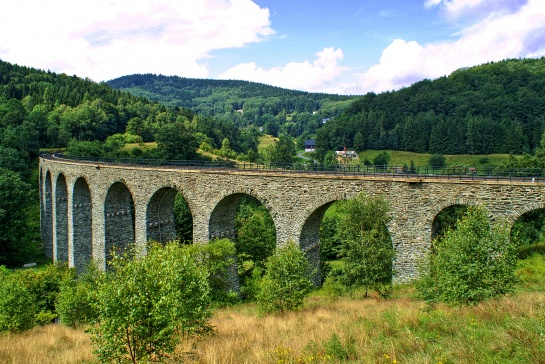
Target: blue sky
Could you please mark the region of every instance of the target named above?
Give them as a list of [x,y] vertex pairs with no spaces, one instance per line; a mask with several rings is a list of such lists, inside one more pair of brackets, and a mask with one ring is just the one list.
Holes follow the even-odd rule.
[[200,78],[243,79],[298,90],[347,94],[361,94],[371,91],[380,92],[404,87],[424,78],[436,78],[460,68],[508,58],[545,56],[545,0],[286,0],[96,0],[89,2],[74,0],[20,0],[8,2],[0,13],[0,60],[102,81],[134,73],[151,73]]

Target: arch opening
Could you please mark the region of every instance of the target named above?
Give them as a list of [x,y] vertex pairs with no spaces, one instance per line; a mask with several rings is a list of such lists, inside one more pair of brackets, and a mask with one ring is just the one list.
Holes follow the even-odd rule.
[[300,248],[304,252],[316,274],[314,277],[314,283],[319,286],[325,278],[331,267],[331,262],[339,259],[338,249],[340,245],[337,232],[340,224],[338,224],[339,219],[338,208],[341,204],[337,201],[331,201],[319,207],[311,213],[303,225],[299,239]]
[[151,240],[163,243],[174,240],[178,240],[183,243],[187,244],[192,242],[193,238],[193,219],[191,211],[187,202],[183,194],[173,188],[164,187],[157,191],[151,198],[147,208],[146,223],[147,240]]
[[271,215],[266,207],[256,198],[250,195],[242,193],[238,193],[227,196],[219,202],[212,213],[209,225],[209,240],[227,238],[234,242],[236,250],[236,266],[232,267],[230,274],[231,287],[237,289],[242,286],[242,291],[247,293],[246,298],[251,298],[252,293],[243,289],[257,267],[258,273],[263,271],[265,260],[273,253],[276,246],[276,229]]
[[55,193],[55,223],[56,229],[56,261],[61,262],[68,262],[69,258],[68,235],[68,200],[66,179],[61,173],[57,178]]
[[46,173],[44,189],[44,213],[45,227],[43,233],[43,237],[44,253],[48,259],[53,259],[53,219],[52,208],[53,204],[52,189],[52,181],[51,174],[48,170]]
[[526,258],[535,253],[545,254],[545,208],[542,208],[529,211],[518,217],[511,227],[510,236],[512,240],[516,241],[519,245],[519,258]]
[[[366,261],[365,256],[372,256],[386,265],[383,270],[385,279],[391,280],[393,270],[393,247],[391,235],[386,224],[382,222],[379,229],[367,227],[374,226],[373,216],[368,216],[364,207],[357,207],[346,200],[330,201],[319,207],[311,213],[303,226],[300,239],[301,247],[318,273],[315,279],[315,284],[321,284],[332,269],[352,261]],[[381,244],[387,244],[392,253],[387,255]],[[363,240],[364,230],[357,229],[372,229],[366,231],[370,240]],[[342,255],[344,247],[346,255]],[[346,261],[341,261],[341,258],[346,258]]]
[[134,202],[131,194],[128,188],[122,182],[116,182],[109,189],[106,197],[104,209],[105,229],[105,257],[108,262],[111,258],[111,254],[114,249],[120,251],[126,250],[129,246],[135,242],[135,215]]
[[455,204],[444,208],[435,216],[432,223],[431,236],[432,241],[440,241],[444,235],[448,230],[456,229],[456,225],[458,220],[467,212],[468,205],[460,204]]
[[92,239],[93,234],[92,223],[92,209],[90,189],[88,184],[84,178],[78,178],[73,189],[73,236],[74,258],[74,266],[78,272],[82,272],[85,268],[92,257]]

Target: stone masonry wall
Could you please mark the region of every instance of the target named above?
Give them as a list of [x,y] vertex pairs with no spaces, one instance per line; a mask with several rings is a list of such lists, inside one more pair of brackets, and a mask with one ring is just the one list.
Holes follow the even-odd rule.
[[[79,164],[67,161],[41,159],[41,168],[55,176],[61,172],[65,175],[68,190],[72,190],[77,179],[83,176],[90,186],[92,201],[92,242],[93,258],[105,258],[105,239],[110,241],[115,227],[131,225],[129,220],[122,224],[117,223],[111,228],[105,229],[105,199],[113,184],[124,185],[134,202],[134,234],[137,244],[144,244],[148,237],[148,210],[154,195],[163,188],[170,188],[182,193],[187,201],[193,216],[194,243],[205,243],[213,236],[230,235],[232,228],[232,211],[240,196],[250,195],[256,198],[269,210],[275,225],[278,245],[282,245],[291,240],[298,242],[315,265],[319,263],[319,252],[318,229],[324,212],[332,202],[353,197],[363,190],[370,195],[383,195],[390,203],[392,210],[392,219],[388,227],[396,253],[394,264],[397,281],[405,281],[416,277],[418,263],[428,251],[430,246],[433,220],[442,209],[455,204],[483,204],[490,213],[490,220],[493,224],[503,219],[511,223],[524,213],[534,209],[545,207],[545,184],[524,182],[422,180],[407,178],[378,178],[358,176],[343,176],[271,173],[252,173],[234,170],[230,172],[204,169],[140,168],[133,166],[116,167],[97,164]],[[125,205],[125,210],[131,205]]]

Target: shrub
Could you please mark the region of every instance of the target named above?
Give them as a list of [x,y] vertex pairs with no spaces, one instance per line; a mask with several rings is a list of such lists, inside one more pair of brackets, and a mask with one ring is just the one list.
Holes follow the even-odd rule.
[[260,289],[257,298],[259,312],[262,314],[280,312],[288,310],[296,310],[300,308],[306,295],[312,290],[313,286],[311,278],[311,269],[308,260],[298,246],[290,241],[287,245],[279,249],[271,256],[267,259],[266,266],[266,272],[262,280]]
[[444,156],[444,155],[436,153],[432,155],[431,155],[428,162],[431,167],[445,167],[446,165],[446,160]]
[[60,288],[61,282],[70,271],[66,265],[50,265],[42,270],[37,270],[33,269],[10,271],[3,267],[0,267],[0,309],[0,331],[20,332],[31,328],[36,325],[41,325],[49,323],[57,316],[55,312],[55,302]]
[[91,262],[85,271],[81,276],[76,276],[75,273],[68,276],[62,282],[55,306],[57,312],[61,323],[69,326],[76,327],[82,324],[90,324],[97,320],[97,311],[95,310],[96,300],[96,293],[98,281],[103,273],[99,271],[96,265]]
[[435,254],[430,254],[422,276],[418,283],[417,288],[423,297],[430,302],[441,301],[451,304],[475,304],[489,298],[500,296],[512,291],[516,281],[515,270],[517,265],[516,244],[510,240],[507,225],[499,225],[491,230],[488,223],[487,212],[483,207],[470,207],[457,224],[457,230],[448,230],[440,242],[434,241]]
[[36,305],[36,299],[22,280],[19,274],[15,274],[0,265],[0,280],[2,283],[0,286],[0,331],[19,332],[32,328],[35,324],[35,315],[38,313]]
[[211,330],[208,321],[211,314],[209,307],[209,289],[206,271],[198,266],[184,247],[172,242],[163,247],[159,244],[151,244],[145,257],[134,251],[114,256],[110,264],[112,271],[102,276],[97,285],[97,301],[98,325],[92,331],[92,341],[97,348],[94,352],[102,363],[123,362],[156,361],[173,351],[180,337],[202,334]]
[[188,245],[186,248],[193,259],[199,263],[208,273],[208,284],[210,288],[211,301],[220,306],[233,303],[238,300],[236,291],[238,288],[238,279],[235,261],[235,255],[236,251],[234,243],[228,239],[219,239],[206,244],[200,244]]
[[341,224],[344,228],[340,233],[342,243],[341,250],[342,259],[344,263],[342,281],[348,287],[353,289],[360,287],[365,288],[365,297],[367,297],[369,289],[377,291],[383,298],[390,294],[392,287],[393,265],[394,252],[386,225],[389,220],[389,205],[381,196],[371,197],[361,193],[357,198],[344,202],[343,208],[345,212]]
[[378,154],[378,155],[373,158],[373,164],[376,166],[384,166],[388,164],[391,158],[388,152],[385,151]]

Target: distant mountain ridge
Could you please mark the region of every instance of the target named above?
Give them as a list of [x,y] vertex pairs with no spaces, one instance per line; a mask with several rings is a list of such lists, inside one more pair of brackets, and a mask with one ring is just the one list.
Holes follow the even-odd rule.
[[358,99],[339,117],[333,123],[328,123],[318,131],[316,140],[319,153],[344,147],[401,150],[449,154],[477,154],[530,152],[539,146],[541,138],[545,130],[545,58],[533,59],[510,59],[457,70],[451,74],[434,80],[425,79],[401,90],[379,94],[369,93]]
[[212,116],[221,113],[242,110],[249,113],[253,109],[260,108],[259,113],[275,115],[283,111],[287,113],[298,112],[314,112],[333,103],[354,100],[356,96],[339,95],[291,90],[249,81],[230,80],[199,79],[149,74],[135,74],[121,77],[107,82],[113,88],[127,91],[133,95],[142,96],[154,101],[158,101],[169,106],[176,106],[189,108],[199,113]]

